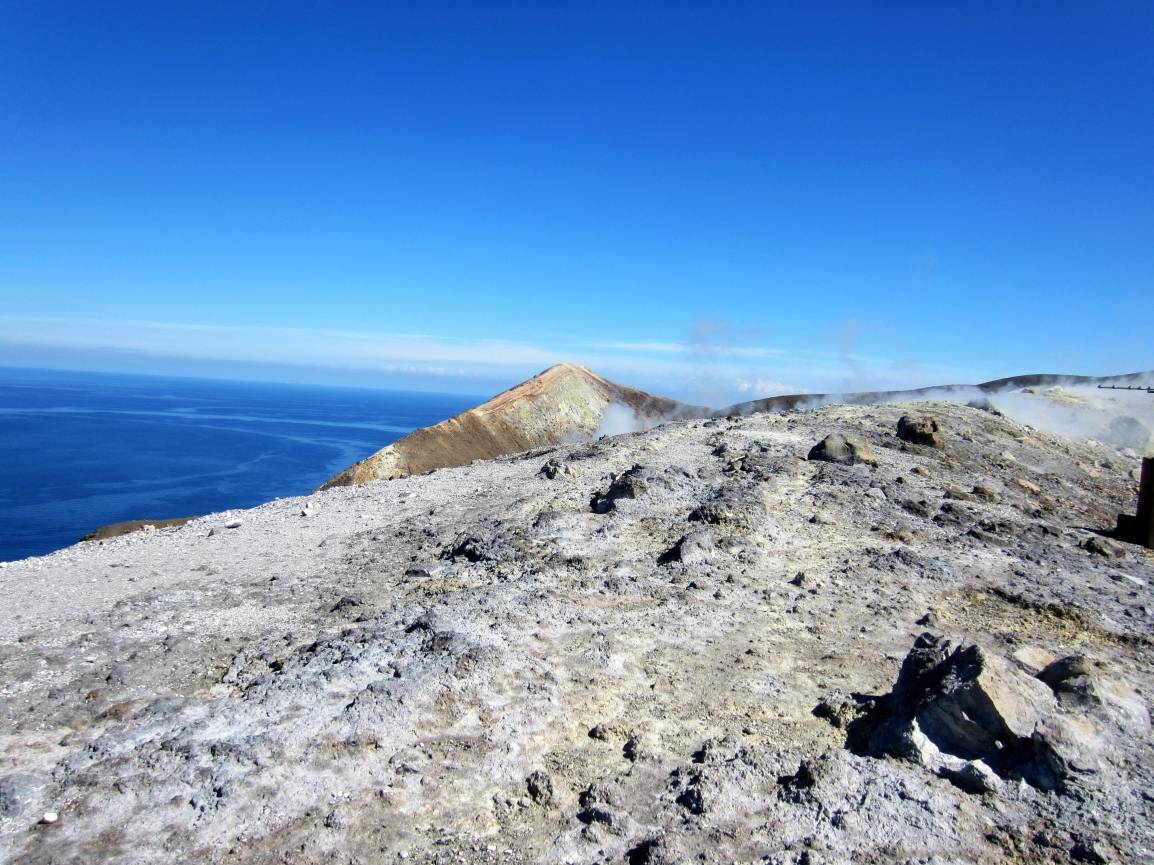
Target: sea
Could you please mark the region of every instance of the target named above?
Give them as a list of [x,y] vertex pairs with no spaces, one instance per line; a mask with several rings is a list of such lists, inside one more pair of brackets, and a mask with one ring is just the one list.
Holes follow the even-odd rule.
[[127,520],[174,518],[254,506],[277,498],[306,494],[344,468],[419,427],[445,419],[481,401],[473,396],[329,387],[8,368],[0,367],[0,562],[44,554],[73,543],[98,526]]

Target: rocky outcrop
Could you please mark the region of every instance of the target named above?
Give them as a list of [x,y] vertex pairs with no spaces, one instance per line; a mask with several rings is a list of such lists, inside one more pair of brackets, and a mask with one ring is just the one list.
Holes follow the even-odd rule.
[[105,540],[138,531],[151,531],[156,529],[174,527],[182,525],[198,517],[181,517],[177,518],[131,520],[109,524],[97,528],[80,538],[81,541],[94,541]]
[[927,633],[920,636],[907,656],[892,691],[880,699],[872,711],[850,727],[850,745],[863,753],[909,758],[965,786],[995,787],[998,778],[1022,779],[1044,790],[1062,789],[1068,770],[1044,732],[1058,706],[1052,690],[1042,681],[1016,669],[998,657],[972,644],[958,645]]
[[[847,723],[847,746],[863,755],[896,757],[914,761],[971,793],[998,793],[1005,782],[1022,782],[1043,791],[1063,792],[1078,776],[1126,764],[1124,742],[1128,737],[1149,735],[1149,710],[1137,692],[1099,672],[1084,655],[1071,655],[1056,660],[1036,647],[1017,650],[1015,664],[978,645],[922,633],[905,659],[892,691],[868,705],[862,715]],[[818,714],[837,719],[838,713],[823,706]]]
[[580,365],[559,364],[478,406],[432,426],[419,429],[348,468],[324,484],[321,489],[418,474],[549,445],[591,437],[598,429],[607,408],[615,403],[632,412],[638,420],[638,428],[654,426],[663,420],[707,414],[707,409],[691,406],[615,383]]

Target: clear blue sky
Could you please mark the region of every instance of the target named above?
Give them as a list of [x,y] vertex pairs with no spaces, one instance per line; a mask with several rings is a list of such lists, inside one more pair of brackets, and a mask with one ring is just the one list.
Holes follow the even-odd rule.
[[0,0],[0,363],[346,382],[483,393],[566,357],[639,385],[693,397],[976,380],[1025,371],[1112,372],[1154,367],[1154,10],[1151,2],[925,3],[525,3],[71,2]]

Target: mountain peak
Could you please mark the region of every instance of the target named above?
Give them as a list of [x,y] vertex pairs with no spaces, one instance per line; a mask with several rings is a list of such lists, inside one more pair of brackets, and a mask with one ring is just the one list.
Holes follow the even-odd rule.
[[587,367],[571,363],[558,363],[477,406],[430,427],[418,429],[330,479],[321,489],[423,473],[435,469],[464,465],[478,459],[487,459],[596,434],[607,406],[616,403],[626,406],[650,426],[668,417],[704,414],[709,410],[691,406],[612,382]]

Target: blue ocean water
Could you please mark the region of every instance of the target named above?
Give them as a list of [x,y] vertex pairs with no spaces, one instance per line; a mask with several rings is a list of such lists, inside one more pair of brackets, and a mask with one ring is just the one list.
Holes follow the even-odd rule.
[[306,494],[335,473],[418,427],[437,422],[479,402],[476,397],[341,388],[0,368],[0,562],[45,553],[72,543],[97,526],[129,519],[180,517],[260,504],[276,497]]

